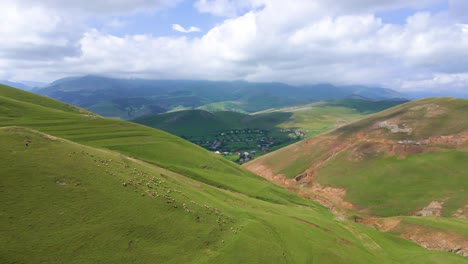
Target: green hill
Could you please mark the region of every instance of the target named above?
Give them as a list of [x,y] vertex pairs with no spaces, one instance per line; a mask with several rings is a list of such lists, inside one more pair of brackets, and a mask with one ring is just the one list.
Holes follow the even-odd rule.
[[335,130],[327,134],[292,145],[245,165],[253,171],[265,167],[270,175],[282,175],[283,179],[294,179],[302,186],[309,186],[312,193],[322,192],[325,186],[343,189],[341,198],[359,208],[369,210],[370,213],[383,216],[408,215],[428,205],[432,201],[444,202],[443,216],[452,216],[456,210],[462,208],[468,199],[467,189],[468,165],[465,161],[468,157],[468,101],[444,98],[442,99],[429,99],[412,102],[395,107]]
[[[53,105],[54,109],[47,107],[4,97],[0,97],[0,101],[2,108],[2,115],[0,119],[0,126],[23,126],[72,141],[94,147],[103,148],[120,152],[177,172],[183,172],[187,176],[220,187],[242,192],[265,199],[271,198],[270,193],[282,193],[287,197],[292,195],[245,170],[241,170],[228,161],[184,140],[170,134],[144,126],[128,122],[103,118],[87,113],[81,114],[82,109],[74,108],[70,111],[78,111],[70,114],[66,105],[61,105],[67,112],[59,110],[57,105]],[[51,100],[40,96],[37,101],[46,100]],[[16,94],[13,98],[21,98],[22,94]],[[276,200],[280,196],[274,196]]]
[[2,203],[0,210],[0,263],[251,263],[463,263],[465,258],[446,252],[428,251],[393,234],[387,234],[345,219],[337,218],[321,206],[278,187],[203,149],[167,133],[136,124],[102,118],[53,101],[46,102],[44,98],[22,93],[0,85],[0,199]]
[[160,129],[179,136],[203,136],[213,134],[232,129],[242,129],[247,127],[240,122],[247,115],[235,112],[217,112],[213,113],[202,110],[182,110],[180,111],[172,112],[155,115],[148,117],[140,118],[133,120],[134,122]]

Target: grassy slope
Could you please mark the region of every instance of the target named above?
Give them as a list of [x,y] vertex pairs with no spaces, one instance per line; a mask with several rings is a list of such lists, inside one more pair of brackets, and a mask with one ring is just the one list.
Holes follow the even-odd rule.
[[184,135],[199,136],[207,135],[233,129],[241,129],[245,127],[241,123],[242,118],[247,116],[243,114],[234,112],[222,112],[212,113],[202,110],[183,110],[181,111],[166,113],[143,118],[136,119],[135,122],[166,131],[180,136]]
[[[345,150],[327,162],[316,171],[317,176],[313,179],[326,186],[337,186],[347,189],[346,199],[363,208],[370,208],[372,213],[386,216],[404,214],[408,214],[427,205],[430,201],[438,199],[447,199],[443,214],[447,216],[451,214],[468,200],[467,162],[467,150],[450,148],[446,152],[410,154],[404,159],[373,152],[373,146],[386,144],[367,142],[361,142],[355,137],[358,132],[364,134],[367,140],[377,140],[383,137],[392,140],[414,139],[419,140],[432,136],[453,134],[468,130],[468,123],[466,116],[468,109],[468,101],[446,98],[442,99],[428,99],[412,102],[389,109],[338,129],[321,137],[300,142],[264,156],[245,165],[252,168],[260,164],[266,165],[275,174],[282,174],[288,177],[293,177],[303,172],[313,164],[330,158],[334,153],[333,149],[338,149],[341,144],[359,144],[352,148]],[[409,136],[405,133],[378,133],[370,128],[374,123],[398,117],[403,122],[414,128],[413,134]],[[440,106],[442,110],[436,115],[428,117],[426,111],[419,107],[435,104]],[[363,152],[364,156],[357,160],[351,158],[353,153],[356,149]]]
[[[339,129],[335,132],[343,136],[351,135],[351,133],[362,131],[376,122],[382,121],[396,117],[398,117],[413,128],[413,132],[410,136],[404,133],[397,133],[393,134],[387,133],[386,136],[392,139],[402,140],[407,139],[422,139],[436,135],[447,135],[459,133],[468,130],[467,112],[468,112],[468,100],[449,98],[428,98],[407,103],[388,109]],[[425,107],[430,107],[436,104],[439,108],[427,111]]]
[[306,135],[308,137],[313,137],[317,135],[334,129],[338,126],[348,124],[354,121],[361,119],[370,114],[375,113],[402,103],[398,101],[371,101],[356,99],[338,99],[336,100],[313,103],[305,106],[293,107],[280,109],[275,111],[291,112],[292,116],[289,121],[281,124],[280,127],[285,128],[293,127],[303,130],[310,130]]
[[[0,198],[4,202],[0,210],[0,262],[5,263],[23,262],[36,263],[179,263],[183,262],[212,263],[272,263],[397,263],[408,260],[412,263],[463,263],[463,258],[448,253],[430,252],[394,236],[386,234],[346,221],[336,221],[330,213],[319,207],[303,207],[278,205],[212,187],[145,163],[135,161],[117,153],[95,149],[19,127],[0,128],[1,157],[0,164],[1,171]],[[25,138],[32,142],[28,147],[24,145]]]
[[269,113],[253,115],[249,115],[230,111],[210,112],[202,110],[181,110],[183,111],[172,112],[136,119],[135,122],[166,131],[178,135],[202,136],[206,136],[230,130],[251,128],[258,129],[272,129],[283,122],[287,121],[292,114],[286,113]]
[[[43,96],[39,96],[29,92],[24,91],[0,84],[0,97],[3,97],[15,100],[20,100],[21,102],[32,103],[36,105],[43,106],[66,112],[73,113],[90,114],[92,113],[80,108],[67,104],[65,104],[56,100],[48,98]],[[8,111],[8,108],[4,107],[2,110],[2,116],[6,116],[4,111]]]
[[466,170],[467,170],[466,160],[468,160],[468,152],[456,151],[440,152],[412,155],[401,161],[396,157],[378,157],[367,159],[365,165],[361,162],[351,162],[343,155],[336,158],[333,163],[328,163],[318,171],[317,179],[321,184],[347,188],[347,199],[352,203],[370,209],[375,214],[389,216],[402,214],[409,215],[415,210],[427,206],[431,200],[446,200],[444,208],[443,215],[450,216],[467,202],[468,195],[466,191],[468,187]]
[[[210,153],[199,147],[167,133],[136,124],[115,120],[72,113],[15,100],[0,96],[1,109],[0,126],[23,126],[90,146],[114,150],[150,162],[212,185],[240,192],[267,200],[274,200],[280,203],[285,203],[298,200],[295,196],[279,187],[275,186],[245,170],[235,166],[229,161]],[[19,93],[11,97],[19,98],[23,95]]]

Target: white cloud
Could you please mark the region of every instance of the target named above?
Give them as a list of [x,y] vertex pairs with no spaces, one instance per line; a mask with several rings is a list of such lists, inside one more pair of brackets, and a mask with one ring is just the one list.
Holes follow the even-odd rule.
[[6,2],[0,3],[0,9],[3,11],[0,17],[0,24],[3,25],[0,29],[0,36],[2,40],[0,43],[0,55],[3,59],[32,60],[49,60],[58,59],[68,56],[75,56],[79,54],[80,50],[77,42],[81,37],[81,30],[84,30],[78,25],[79,17],[75,17],[73,21],[59,13],[40,7],[20,8],[19,6]]
[[193,26],[191,26],[187,29],[186,29],[182,26],[179,24],[173,24],[172,27],[173,30],[183,33],[184,33],[201,32],[200,28]]
[[468,94],[468,73],[444,74],[439,73],[426,76],[423,78],[407,80],[402,81],[400,85],[403,89],[407,90],[416,91],[424,91],[443,92],[444,90],[448,90],[454,92],[464,93]]

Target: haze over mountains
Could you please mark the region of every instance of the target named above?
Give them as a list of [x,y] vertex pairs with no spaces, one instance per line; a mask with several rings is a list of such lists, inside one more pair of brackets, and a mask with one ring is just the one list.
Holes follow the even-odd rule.
[[88,76],[67,78],[58,80],[47,86],[33,90],[40,94],[88,109],[104,116],[128,119],[180,109],[192,109],[196,108],[210,111],[229,110],[243,112],[254,112],[272,108],[309,103],[315,101],[343,98],[358,98],[372,100],[402,100],[406,96],[390,89],[373,88],[362,86],[334,86],[329,84],[298,86],[294,86],[281,83],[253,83],[241,81],[224,82],[218,81],[157,80],[131,79],[119,79],[88,75]]

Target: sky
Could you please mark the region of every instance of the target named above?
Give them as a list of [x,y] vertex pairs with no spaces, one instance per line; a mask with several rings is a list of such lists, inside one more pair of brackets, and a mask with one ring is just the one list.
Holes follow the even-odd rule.
[[290,0],[78,0],[0,0],[0,79],[15,81],[31,81],[50,82],[63,77],[93,74],[124,78],[231,80],[301,84],[331,83],[338,85],[362,85],[386,87],[401,91],[435,91],[468,92],[468,0]]

